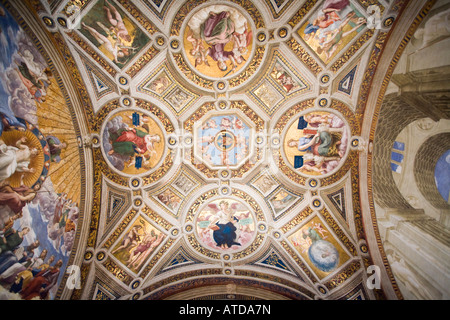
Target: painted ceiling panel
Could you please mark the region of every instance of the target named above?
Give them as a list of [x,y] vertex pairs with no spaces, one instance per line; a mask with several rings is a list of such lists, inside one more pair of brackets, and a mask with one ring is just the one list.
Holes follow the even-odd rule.
[[[358,167],[367,142],[361,136],[365,104],[361,101],[370,90],[371,78],[391,29],[408,1],[358,1],[354,0],[298,1],[251,0],[241,1],[162,1],[88,0],[84,1],[42,1],[4,2],[1,7],[2,70],[1,103],[1,197],[21,192],[20,209],[13,211],[11,202],[1,200],[2,236],[7,240],[0,253],[2,289],[20,299],[153,299],[223,297],[216,287],[234,285],[227,298],[280,297],[287,299],[375,299],[402,297],[392,277],[387,283],[391,289],[369,288],[367,267],[380,262],[383,252],[378,240],[367,237],[359,195],[361,181]],[[49,267],[53,274],[43,292],[39,292],[36,273]],[[76,285],[69,285],[74,278],[68,270],[76,270]],[[381,267],[390,275],[389,265],[382,263]],[[372,256],[369,246],[379,253]]]

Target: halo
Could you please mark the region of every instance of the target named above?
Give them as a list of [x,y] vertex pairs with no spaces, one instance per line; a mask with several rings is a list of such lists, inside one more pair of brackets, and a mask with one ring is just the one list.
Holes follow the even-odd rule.
[[36,148],[38,152],[37,156],[32,157],[28,168],[35,168],[35,173],[21,172],[15,172],[12,176],[8,178],[11,187],[20,187],[21,177],[24,173],[23,184],[37,190],[46,178],[49,171],[50,161],[50,154],[48,146],[44,136],[35,126],[22,119],[18,118],[18,120],[24,124],[27,129],[23,131],[21,130],[16,130],[4,131],[1,138],[6,145],[11,146],[15,146],[17,141],[22,138],[26,139],[25,145],[31,149]]

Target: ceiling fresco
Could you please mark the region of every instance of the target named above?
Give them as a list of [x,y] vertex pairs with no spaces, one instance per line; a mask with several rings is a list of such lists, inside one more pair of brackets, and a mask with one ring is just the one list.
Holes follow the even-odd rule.
[[[0,273],[2,289],[12,299],[170,299],[184,293],[186,298],[223,298],[225,285],[234,285],[225,298],[326,299],[374,299],[401,298],[379,240],[376,235],[372,212],[362,208],[360,195],[361,179],[360,164],[368,156],[370,139],[362,138],[362,124],[371,82],[388,37],[407,4],[406,0],[246,1],[58,0],[1,2],[1,101],[0,192],[1,230]],[[389,277],[381,288],[371,288],[368,267],[377,263]],[[42,270],[51,270],[51,276],[43,275]]]

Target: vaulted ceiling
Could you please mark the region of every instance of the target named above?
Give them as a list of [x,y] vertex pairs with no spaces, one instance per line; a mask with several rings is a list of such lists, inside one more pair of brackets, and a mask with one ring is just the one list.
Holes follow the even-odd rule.
[[[46,250],[62,262],[58,280],[48,294],[52,299],[302,299],[402,299],[378,234],[372,187],[373,141],[383,97],[396,63],[416,28],[433,5],[433,1],[383,0],[284,0],[207,1],[97,0],[27,0],[18,2],[5,1],[0,19],[4,46],[2,76],[4,100],[1,111],[6,122],[19,121],[14,127],[3,125],[2,140],[11,147],[24,135],[29,147],[38,149],[23,182],[36,196],[24,205],[23,215],[14,222],[16,231],[28,226],[32,231],[24,236],[24,245],[40,240],[35,256]],[[4,181],[18,188],[21,174],[17,172]],[[382,286],[372,276],[375,264]],[[27,297],[25,287],[16,295]],[[5,281],[2,286],[9,289],[13,283]],[[58,149],[58,141],[66,144]]]

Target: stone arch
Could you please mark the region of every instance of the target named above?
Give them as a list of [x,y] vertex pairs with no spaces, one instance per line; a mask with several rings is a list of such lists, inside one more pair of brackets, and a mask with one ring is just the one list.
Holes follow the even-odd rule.
[[434,180],[434,172],[437,161],[446,151],[450,149],[450,131],[432,136],[423,143],[415,156],[414,167],[414,176],[419,189],[427,201],[437,209],[449,209],[450,205],[443,199],[438,190]]
[[373,162],[373,170],[374,200],[381,206],[385,208],[411,209],[411,206],[398,189],[394,180],[390,166],[390,158],[393,145],[395,140],[400,133],[406,126],[415,121],[426,116],[425,114],[412,108],[406,103],[401,100],[397,94],[391,94],[386,96],[381,109],[374,141]]

